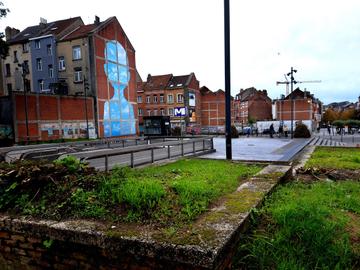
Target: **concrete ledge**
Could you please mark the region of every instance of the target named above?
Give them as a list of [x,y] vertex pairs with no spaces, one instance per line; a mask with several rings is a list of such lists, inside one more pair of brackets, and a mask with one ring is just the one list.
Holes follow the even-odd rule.
[[[52,221],[32,220],[24,218],[13,218],[9,216],[0,216],[0,238],[2,232],[6,234],[19,234],[25,237],[37,238],[43,240],[50,239],[56,242],[68,245],[68,249],[75,248],[81,246],[76,253],[83,252],[87,254],[93,254],[95,249],[99,254],[99,261],[102,257],[104,262],[112,262],[109,266],[123,268],[129,264],[146,269],[223,269],[227,268],[235,251],[236,246],[240,239],[240,234],[247,229],[251,210],[259,206],[267,194],[282,180],[291,172],[290,166],[269,165],[248,181],[239,186],[236,191],[225,196],[206,213],[201,216],[192,224],[180,229],[174,233],[169,233],[166,228],[159,228],[155,225],[140,225],[128,224],[113,226],[90,221],[72,220],[61,222]],[[0,249],[0,259],[4,260],[4,253]],[[55,243],[51,251],[55,252],[57,247]],[[44,255],[50,251],[43,249]],[[44,258],[52,258],[48,253]],[[2,239],[2,243],[8,243]],[[27,250],[24,254],[30,254]],[[16,245],[16,250],[20,249]]]

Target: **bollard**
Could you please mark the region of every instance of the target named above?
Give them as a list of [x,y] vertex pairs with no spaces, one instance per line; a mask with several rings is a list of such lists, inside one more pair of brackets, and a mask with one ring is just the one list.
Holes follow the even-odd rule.
[[154,150],[155,149],[151,148],[151,163],[154,163]]
[[202,141],[203,145],[203,151],[205,151],[205,140]]
[[170,145],[168,145],[168,158],[170,159],[171,158],[170,149]]
[[184,156],[184,145],[182,141],[181,144],[181,156]]
[[108,172],[108,155],[105,155],[105,171]]
[[195,155],[196,151],[195,146],[195,142],[193,142],[193,152]]
[[134,168],[134,154],[135,153],[131,152],[131,165],[130,163],[131,168]]

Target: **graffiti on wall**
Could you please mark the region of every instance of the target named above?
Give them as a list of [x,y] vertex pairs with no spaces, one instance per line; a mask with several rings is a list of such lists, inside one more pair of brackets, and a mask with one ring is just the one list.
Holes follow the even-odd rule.
[[62,123],[61,125],[57,123],[51,123],[41,124],[40,127],[41,131],[43,131],[47,132],[48,137],[56,136],[62,138],[67,139],[71,139],[86,138],[87,134],[87,128],[88,130],[90,139],[95,139],[96,137],[95,129],[93,121],[88,123],[84,122],[68,122],[66,123]]
[[11,126],[9,125],[0,125],[0,140],[11,139],[13,139],[13,131]]
[[121,44],[117,41],[114,40],[106,42],[105,51],[105,61],[104,68],[108,83],[110,83],[114,90],[114,94],[111,99],[105,102],[104,107],[104,136],[107,137],[129,135],[136,134],[136,121],[132,104],[124,97],[124,91],[128,85],[130,79],[130,75],[127,55],[125,50]]

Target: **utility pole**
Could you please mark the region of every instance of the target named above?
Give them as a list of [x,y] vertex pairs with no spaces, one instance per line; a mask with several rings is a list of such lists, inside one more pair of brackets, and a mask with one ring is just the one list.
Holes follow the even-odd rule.
[[292,92],[293,94],[293,86],[294,82],[295,84],[297,83],[292,75],[298,71],[292,68],[294,67],[291,67],[291,69],[290,73],[287,74],[287,76],[290,76],[291,82],[290,80],[291,90],[290,94],[291,96],[290,100],[291,102],[291,138],[292,140],[294,136],[293,131],[295,130],[293,130],[294,112],[294,102]]
[[226,159],[231,161],[232,157],[232,153],[231,130],[231,90],[230,61],[230,7],[229,0],[224,0],[224,29],[225,65],[225,109],[226,127],[225,131],[226,137]]

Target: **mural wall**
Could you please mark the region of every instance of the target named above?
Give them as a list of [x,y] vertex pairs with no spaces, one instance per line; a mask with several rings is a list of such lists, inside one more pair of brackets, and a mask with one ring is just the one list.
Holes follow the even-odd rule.
[[111,137],[136,135],[138,128],[136,113],[137,112],[136,91],[135,52],[119,23],[115,19],[97,33],[94,40],[95,45],[96,63],[97,92],[98,112],[98,129],[100,137]]

